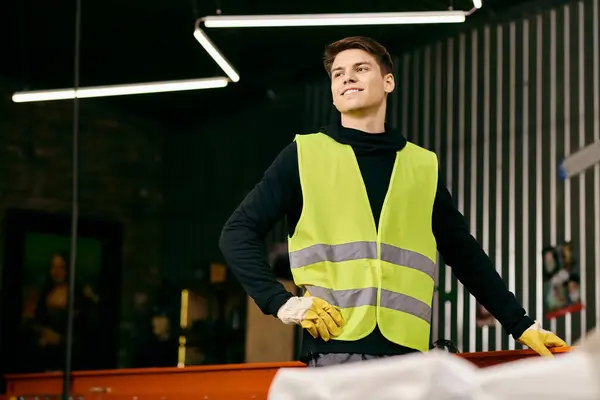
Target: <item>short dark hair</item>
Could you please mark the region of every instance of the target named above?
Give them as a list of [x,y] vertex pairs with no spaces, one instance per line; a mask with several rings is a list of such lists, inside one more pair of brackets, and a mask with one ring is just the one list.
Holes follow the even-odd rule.
[[362,36],[354,36],[339,40],[328,45],[325,50],[323,60],[324,66],[329,76],[331,76],[331,71],[333,63],[337,55],[344,51],[352,49],[359,49],[365,51],[375,58],[383,74],[393,73],[393,62],[389,53],[385,47],[375,40],[371,38]]

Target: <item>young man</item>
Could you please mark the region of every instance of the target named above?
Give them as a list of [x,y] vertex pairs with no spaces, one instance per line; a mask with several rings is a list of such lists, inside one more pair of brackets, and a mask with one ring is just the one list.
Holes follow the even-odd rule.
[[[330,77],[333,102],[342,116],[338,122],[315,134],[300,135],[280,153],[259,183],[235,211],[223,228],[220,246],[228,264],[246,291],[264,313],[276,316],[285,324],[298,324],[305,328],[302,359],[311,366],[322,366],[428,350],[436,254],[437,249],[459,280],[514,338],[543,355],[551,355],[546,347],[565,346],[564,342],[527,316],[524,310],[496,272],[490,260],[470,233],[465,221],[440,178],[435,154],[407,141],[401,134],[384,125],[388,97],[395,87],[392,60],[386,49],[374,40],[366,37],[350,37],[328,45],[323,62]],[[262,251],[265,237],[275,223],[285,216],[288,220],[290,263],[295,284],[307,290],[305,296],[295,297],[278,282]]]

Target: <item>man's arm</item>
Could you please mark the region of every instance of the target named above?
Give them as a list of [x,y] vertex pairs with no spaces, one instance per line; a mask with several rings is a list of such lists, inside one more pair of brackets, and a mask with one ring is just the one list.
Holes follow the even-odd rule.
[[479,302],[498,320],[507,332],[517,339],[535,322],[527,316],[524,310],[495,269],[490,259],[485,253],[480,245],[470,233],[464,217],[455,206],[451,196],[440,177],[433,211],[432,228],[437,241],[438,250],[444,259],[445,263],[451,266],[456,277]]
[[265,314],[276,315],[280,307],[292,296],[277,279],[267,260],[265,252],[265,237],[275,224],[301,201],[301,194],[297,158],[297,147],[294,141],[282,151],[265,173],[262,179],[246,197],[231,216],[222,229],[219,245],[226,262],[246,292]]

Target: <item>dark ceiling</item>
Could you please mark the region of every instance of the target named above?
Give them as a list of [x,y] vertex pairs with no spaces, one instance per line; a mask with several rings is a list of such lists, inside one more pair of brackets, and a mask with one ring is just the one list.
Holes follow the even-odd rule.
[[[471,0],[373,0],[369,2],[353,2],[337,0],[309,0],[289,2],[266,0],[97,0],[83,1],[80,82],[81,86],[118,84],[137,82],[188,79],[224,75],[193,37],[194,23],[197,17],[216,14],[217,9],[229,15],[400,11],[407,10],[445,10],[451,5],[456,9],[469,10],[472,5]],[[441,26],[426,25],[408,26],[207,30],[207,34],[239,71],[242,80],[224,89],[109,98],[104,101],[127,112],[151,118],[169,125],[184,124],[264,98],[269,90],[312,77],[323,76],[320,60],[322,50],[327,43],[345,36],[360,34],[375,37],[396,54],[434,35],[464,27],[460,24]],[[3,38],[9,38],[0,66],[0,74],[15,82],[15,90],[64,88],[73,86],[73,60],[75,0],[64,1],[2,0],[0,14],[11,19],[2,23]],[[533,1],[522,0],[484,0],[484,7],[471,17],[473,21],[494,19]]]

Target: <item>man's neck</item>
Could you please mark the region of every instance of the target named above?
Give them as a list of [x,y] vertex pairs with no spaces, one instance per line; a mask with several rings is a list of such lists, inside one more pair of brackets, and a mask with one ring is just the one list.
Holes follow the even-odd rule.
[[341,115],[341,123],[343,127],[353,129],[359,130],[366,133],[375,134],[380,134],[385,132],[385,107],[380,107],[375,110],[361,110],[360,112],[350,113],[345,113]]

